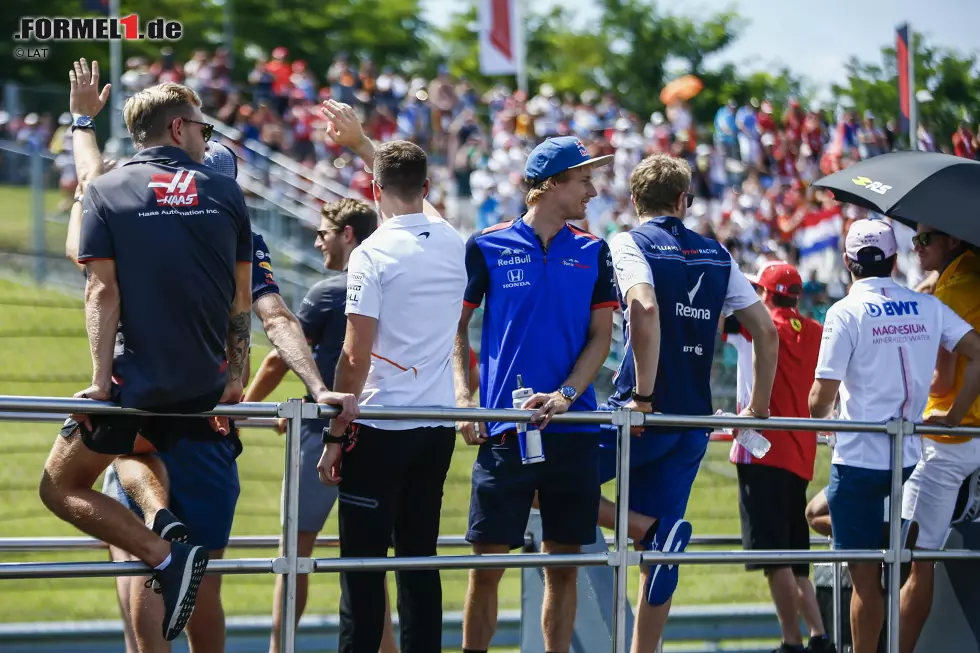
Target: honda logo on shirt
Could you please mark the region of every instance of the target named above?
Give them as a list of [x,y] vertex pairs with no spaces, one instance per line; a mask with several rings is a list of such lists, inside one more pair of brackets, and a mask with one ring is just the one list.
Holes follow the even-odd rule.
[[511,269],[507,271],[508,282],[513,283],[517,283],[524,280],[524,273],[522,269]]
[[158,206],[183,207],[195,206],[199,203],[195,177],[196,171],[181,169],[174,173],[161,173],[151,175],[151,180],[147,187],[154,190]]

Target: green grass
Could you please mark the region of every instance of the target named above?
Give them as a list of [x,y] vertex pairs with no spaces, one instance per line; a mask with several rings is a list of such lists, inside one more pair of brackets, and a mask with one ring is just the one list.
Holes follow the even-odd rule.
[[[0,280],[0,394],[67,397],[88,384],[90,362],[82,322],[81,300],[54,291]],[[79,532],[50,515],[38,501],[36,487],[45,458],[57,431],[57,424],[0,423],[0,536],[71,536]],[[107,579],[0,581],[0,621],[112,619],[118,618],[112,582]],[[270,535],[279,531],[280,488],[283,462],[282,439],[270,431],[247,430],[244,434],[245,451],[239,459],[242,491],[232,533],[236,535]],[[695,485],[688,512],[696,534],[739,534],[736,481],[733,467],[727,461],[728,444],[712,443]],[[746,574],[739,565],[723,566],[692,566],[684,568],[675,604],[768,602],[768,593],[761,573]],[[458,442],[447,482],[441,532],[447,535],[464,534],[467,524],[471,467],[476,451]],[[269,614],[272,597],[272,576],[226,576],[223,596],[227,612],[232,615]],[[313,577],[308,612],[336,614],[339,590],[336,577],[324,575]],[[107,559],[97,552],[0,554],[0,562],[27,561],[70,561]],[[445,609],[460,610],[466,585],[466,571],[443,572]],[[28,242],[29,229],[12,217],[0,221],[0,249]],[[499,596],[502,611],[520,608],[520,572],[507,571]],[[0,187],[0,197],[6,216],[24,215],[25,200],[9,188]],[[304,394],[298,380],[291,374],[270,400],[282,400]],[[64,232],[63,225],[48,222],[49,248],[56,252]],[[811,494],[823,487],[828,476],[828,459],[822,455]],[[269,349],[261,334],[253,351],[253,371]],[[272,550],[233,550],[234,557],[272,557]],[[336,517],[331,515],[324,532],[337,534]],[[612,491],[611,483],[603,488],[608,497]],[[459,548],[445,553],[462,554]]]
[[[0,185],[0,206],[3,210],[3,218],[0,222],[0,251],[10,251],[25,252],[32,251],[33,214],[33,198],[29,188],[17,186]],[[62,196],[58,191],[47,190],[44,195],[44,207],[48,220],[46,226],[46,252],[51,253],[63,253],[67,224],[67,214],[57,215],[57,208]]]

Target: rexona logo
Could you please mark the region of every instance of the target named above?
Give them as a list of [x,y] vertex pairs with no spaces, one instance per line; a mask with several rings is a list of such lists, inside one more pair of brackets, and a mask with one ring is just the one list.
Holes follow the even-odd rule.
[[[675,314],[680,317],[685,317],[700,320],[711,320],[711,313],[709,309],[693,307],[677,301],[675,309]],[[704,277],[704,272],[699,277],[693,289],[688,292],[689,301],[693,303],[695,298],[699,291]]]
[[196,172],[181,169],[174,173],[163,173],[151,175],[151,180],[147,187],[154,189],[157,206],[184,207],[196,206],[198,202],[198,195],[195,178]]
[[874,318],[885,316],[919,315],[917,305],[917,301],[887,301],[880,304],[866,302],[864,306],[868,315]]
[[501,252],[500,256],[498,259],[498,266],[509,266],[531,263],[531,255],[518,248],[513,249],[507,248]]

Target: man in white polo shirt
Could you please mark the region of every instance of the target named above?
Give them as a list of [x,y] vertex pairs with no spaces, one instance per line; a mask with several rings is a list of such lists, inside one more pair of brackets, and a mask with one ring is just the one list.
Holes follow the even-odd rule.
[[[980,350],[980,336],[939,299],[910,290],[891,280],[898,245],[890,225],[881,220],[855,220],[846,236],[844,261],[854,281],[848,295],[828,310],[809,406],[813,418],[829,417],[839,390],[841,401],[841,419],[868,422],[880,422],[901,418],[917,422],[923,416],[939,347],[971,357]],[[891,438],[881,433],[838,433],[833,456],[830,484],[827,490],[835,549],[852,550],[880,549],[883,545],[884,501],[891,489]],[[851,620],[854,653],[876,652],[884,618],[884,603],[881,590],[881,563],[848,563],[852,581]],[[920,457],[919,437],[905,437],[902,461],[904,479],[908,478]],[[980,385],[961,391],[947,417],[958,422],[977,396]]]
[[[455,407],[451,357],[467,279],[462,238],[444,219],[423,214],[423,201],[429,189],[426,154],[417,146],[404,140],[378,145],[374,157],[373,193],[383,224],[350,253],[346,309],[348,321],[343,350],[337,368],[334,388],[360,396],[360,405],[399,407]],[[360,420],[345,432],[332,425],[324,434],[324,451],[318,468],[322,482],[339,485],[338,509],[341,557],[385,557],[392,541],[396,556],[435,556],[443,489],[454,446],[455,430],[453,421]],[[381,641],[385,616],[384,572],[341,573],[339,653],[377,653]],[[438,570],[411,570],[397,573],[402,653],[428,653],[442,649],[442,591]]]

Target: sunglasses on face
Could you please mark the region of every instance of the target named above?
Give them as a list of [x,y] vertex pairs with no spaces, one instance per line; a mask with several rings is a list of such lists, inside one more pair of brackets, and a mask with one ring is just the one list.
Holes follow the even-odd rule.
[[944,235],[939,232],[933,231],[928,232],[923,232],[912,237],[912,244],[914,248],[924,248],[930,245],[933,241],[934,237],[938,237]]
[[214,125],[205,122],[193,120],[192,119],[182,118],[186,122],[197,124],[202,126],[202,136],[206,142],[210,140],[213,134],[214,130]]
[[695,200],[695,195],[691,193],[685,193],[686,197],[686,204],[687,208],[690,208],[693,204],[694,198]]

